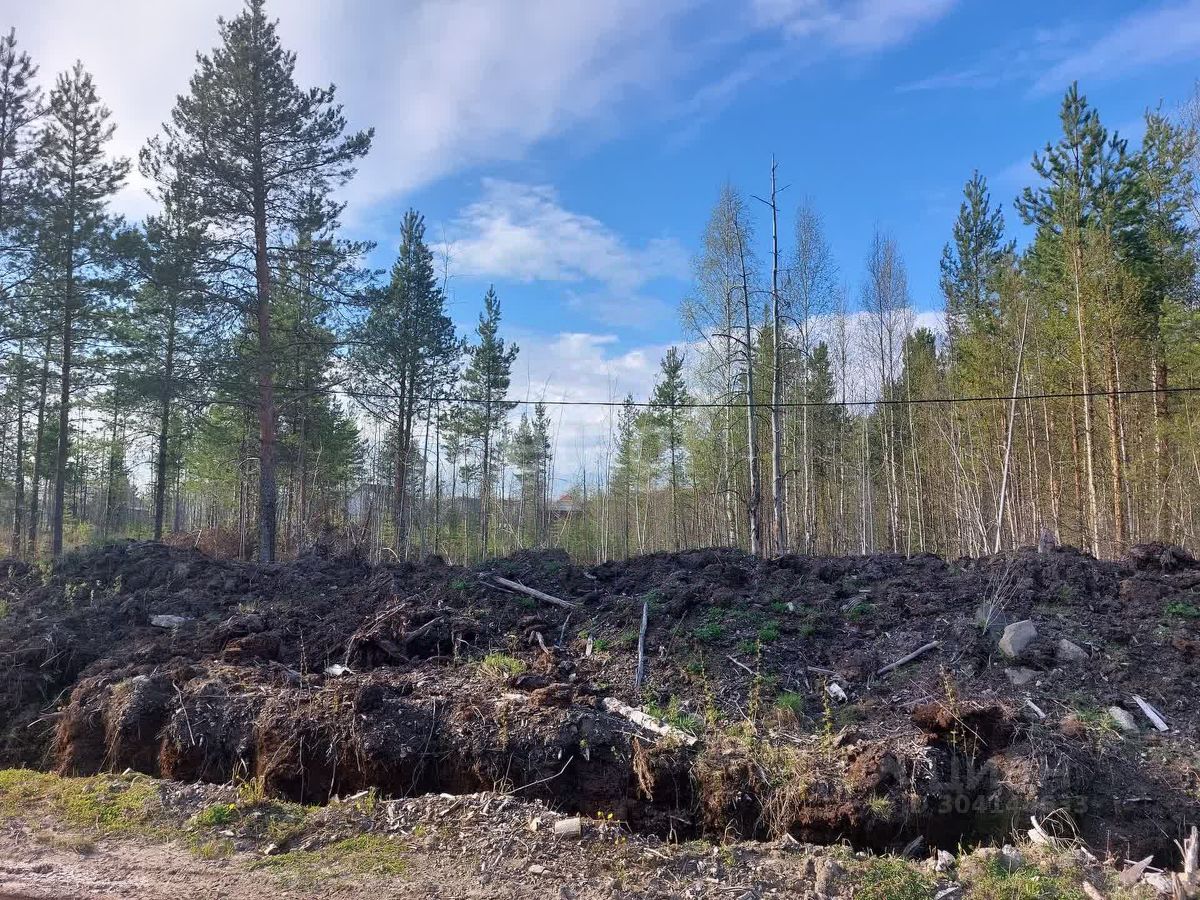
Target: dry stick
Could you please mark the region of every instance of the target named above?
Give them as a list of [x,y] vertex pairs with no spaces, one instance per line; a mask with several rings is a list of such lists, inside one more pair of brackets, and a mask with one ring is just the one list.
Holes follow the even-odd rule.
[[574,759],[574,755],[572,755],[558,772],[553,775],[546,777],[512,789],[509,793],[515,793],[526,789],[552,780],[562,775]]
[[751,668],[731,655],[728,655],[728,659],[736,665],[743,669],[752,676],[756,674]]
[[917,658],[928,651],[940,646],[940,641],[931,641],[909,654],[894,662],[884,666],[876,672],[876,677],[881,676]]
[[534,631],[533,634],[542,652],[548,655],[553,655],[551,651],[548,647],[540,631]]
[[635,677],[635,691],[640,691],[643,682],[645,671],[645,658],[644,654],[645,644],[645,640],[648,624],[648,599],[643,604],[641,623],[638,642],[638,659]]
[[196,746],[194,734],[190,722],[183,696],[178,684],[172,683],[175,689],[180,703],[181,710],[184,716],[189,735],[189,742],[192,747]]
[[1157,730],[1161,732],[1166,732],[1170,730],[1166,721],[1152,706],[1139,695],[1131,695],[1135,702]]
[[497,575],[488,576],[499,585],[565,609],[577,609],[578,604],[551,595]]

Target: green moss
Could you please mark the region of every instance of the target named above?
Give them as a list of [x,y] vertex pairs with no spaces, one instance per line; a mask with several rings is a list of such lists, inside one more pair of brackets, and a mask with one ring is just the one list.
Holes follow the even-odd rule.
[[1169,603],[1166,607],[1166,613],[1171,616],[1178,618],[1191,619],[1200,619],[1200,608],[1194,604],[1185,602],[1176,601]]

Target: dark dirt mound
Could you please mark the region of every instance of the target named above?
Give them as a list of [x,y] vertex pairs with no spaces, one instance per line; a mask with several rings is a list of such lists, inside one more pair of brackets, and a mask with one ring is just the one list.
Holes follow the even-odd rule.
[[[1139,546],[1127,562],[1104,562],[1070,549],[947,562],[932,556],[756,559],[730,550],[697,550],[579,568],[562,553],[522,553],[474,572],[436,560],[369,567],[359,561],[315,556],[271,567],[216,560],[186,549],[132,541],[69,557],[50,570],[0,562],[0,762],[82,773],[128,768],[179,780],[259,779],[267,791],[312,802],[373,786],[390,795],[508,789],[572,812],[612,814],[636,828],[667,835],[792,836],[817,843],[843,839],[874,848],[901,847],[918,835],[937,846],[998,839],[1057,809],[1067,810],[1088,842],[1117,853],[1169,855],[1185,824],[1200,821],[1199,722],[1190,701],[1200,663],[1200,567],[1179,547]],[[615,698],[701,740],[666,739],[606,710],[604,698]],[[1006,625],[1030,619],[1038,633],[1011,659],[999,649]],[[496,574],[577,605],[570,609],[506,590],[488,577]],[[634,691],[642,605],[649,609],[646,683]],[[1133,697],[1149,702],[1170,723],[1168,734],[1152,729]],[[938,645],[888,673],[880,669],[931,642]],[[1136,732],[1119,727],[1120,709],[1134,716]]]

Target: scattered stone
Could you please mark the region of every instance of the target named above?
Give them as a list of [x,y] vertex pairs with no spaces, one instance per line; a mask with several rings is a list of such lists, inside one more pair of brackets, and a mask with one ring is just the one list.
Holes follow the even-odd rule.
[[1058,643],[1056,653],[1057,660],[1061,663],[1077,663],[1089,660],[1089,654],[1085,649],[1067,639],[1063,638]]
[[547,872],[547,868],[539,864],[531,864],[528,869],[529,874],[538,875],[545,875]]
[[1007,872],[1015,872],[1020,869],[1026,864],[1023,855],[1020,850],[1011,845],[1005,845],[1000,851],[1000,859]]
[[818,894],[830,897],[838,896],[846,876],[846,871],[836,860],[827,857],[820,860],[817,864],[817,872],[814,886]]
[[1031,683],[1037,678],[1039,673],[1037,671],[1027,667],[1009,667],[1005,669],[1005,673],[1013,686],[1024,686]]
[[955,866],[956,862],[955,856],[951,853],[943,849],[939,849],[935,857],[934,866],[935,871],[940,873],[947,871]]
[[999,650],[1010,658],[1018,658],[1036,638],[1038,634],[1036,627],[1032,621],[1027,619],[1008,625],[1005,629],[999,643]]
[[159,614],[151,617],[150,622],[152,626],[163,628],[177,628],[192,620],[186,617],[168,614]]
[[580,817],[572,817],[556,821],[554,825],[554,835],[562,837],[580,837],[582,829],[582,821]]
[[335,663],[326,667],[324,671],[324,674],[331,677],[340,677],[349,674],[354,674],[350,668],[344,665]]

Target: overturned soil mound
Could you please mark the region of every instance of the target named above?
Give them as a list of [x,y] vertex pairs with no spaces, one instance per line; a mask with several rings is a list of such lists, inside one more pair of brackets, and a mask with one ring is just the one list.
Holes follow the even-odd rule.
[[[558,552],[523,553],[473,571],[434,560],[369,567],[360,561],[316,556],[270,567],[220,560],[154,543],[126,542],[66,558],[50,569],[0,561],[0,765],[23,764],[75,775],[129,769],[182,781],[253,781],[269,794],[315,803],[373,786],[389,796],[509,789],[572,813],[612,815],[636,829],[677,837],[730,834],[850,842],[878,849],[994,841],[1058,810],[1092,846],[1138,858],[1154,852],[1165,860],[1186,825],[1200,820],[1200,759],[1192,694],[1200,661],[1200,568],[1179,548],[1139,546],[1126,562],[1103,562],[1069,549],[948,562],[931,556],[756,559],[732,550],[697,550],[579,568]],[[644,648],[645,681],[635,687],[639,642]]]

